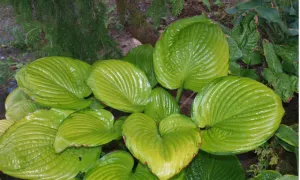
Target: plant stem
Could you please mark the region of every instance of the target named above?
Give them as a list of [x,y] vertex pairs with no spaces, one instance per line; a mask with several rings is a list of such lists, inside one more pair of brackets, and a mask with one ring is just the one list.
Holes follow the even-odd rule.
[[176,98],[176,102],[179,103],[180,101],[180,99],[182,94],[183,88],[183,84],[177,91]]

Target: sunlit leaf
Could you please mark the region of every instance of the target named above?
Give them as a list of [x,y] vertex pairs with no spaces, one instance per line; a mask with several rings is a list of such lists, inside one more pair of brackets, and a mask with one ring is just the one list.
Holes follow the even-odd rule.
[[40,104],[45,106],[58,108],[73,109],[79,109],[87,107],[91,104],[91,100],[83,99],[91,94],[91,90],[85,83],[90,71],[90,65],[82,61],[64,57],[46,57],[34,61],[21,69],[17,72],[16,77],[19,87],[35,101]]
[[156,88],[151,92],[150,99],[146,106],[145,111],[144,113],[148,115],[158,122],[166,117],[171,114],[175,114],[180,113],[180,109],[179,106],[173,97],[167,91],[162,88],[158,87],[159,88]]
[[134,168],[134,160],[132,156],[127,152],[123,151],[116,151],[102,157],[92,169],[87,172],[84,179],[87,180],[105,180],[109,179],[114,180],[153,180],[157,179],[149,170],[148,168],[143,165],[139,163],[136,168],[135,166]]
[[99,61],[93,64],[91,75],[87,81],[88,84],[91,88],[96,98],[98,99],[106,105],[125,112],[139,112],[143,111],[147,102],[151,92],[151,87],[146,76],[140,69],[136,67],[132,64],[124,61],[118,60],[106,60],[102,61]]
[[97,110],[83,110],[72,114],[66,118],[60,126],[57,133],[54,144],[54,147],[57,153],[61,152],[66,148],[70,146],[77,146],[75,147],[86,146],[91,147],[98,146],[104,144],[121,137],[121,127],[124,121],[114,121],[113,115],[109,111],[102,109]]
[[0,138],[0,170],[6,174],[23,179],[70,179],[76,176],[79,171],[84,172],[94,165],[94,164],[100,155],[100,150],[98,147],[94,148],[70,148],[59,154],[55,153],[53,145],[59,124],[68,114],[60,113],[50,110],[39,110],[26,117],[12,125]]
[[134,113],[127,118],[123,126],[123,135],[127,147],[134,156],[144,164],[147,164],[151,171],[161,179],[163,180],[168,179],[178,173],[191,162],[193,158],[197,153],[201,140],[199,132],[197,128],[190,118],[177,114],[170,115],[158,123],[153,119],[147,115],[140,113]]
[[154,67],[157,80],[161,85],[168,89],[176,89],[181,87],[195,91],[198,91],[207,83],[218,77],[227,75],[228,71],[229,50],[226,38],[221,29],[217,24],[203,16],[197,16],[189,18],[181,19],[170,25],[157,42],[154,51]]
[[0,120],[0,138],[10,126],[14,124],[15,121],[13,120],[8,120],[2,119],[4,120]]
[[235,154],[249,151],[254,149],[268,140],[276,131],[280,124],[284,111],[280,97],[274,93],[271,89],[260,83],[251,79],[232,76],[219,78],[205,86],[201,92],[196,97],[193,104],[192,114],[192,118],[197,125],[201,128],[201,132],[202,142],[201,149],[207,152],[215,154]]

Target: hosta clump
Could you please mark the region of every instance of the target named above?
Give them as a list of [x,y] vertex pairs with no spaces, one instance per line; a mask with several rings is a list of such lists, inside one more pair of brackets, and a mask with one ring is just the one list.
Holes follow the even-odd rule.
[[[228,71],[228,45],[223,33],[215,23],[203,16],[178,20],[168,28],[157,43],[152,56],[152,48],[147,44],[132,50],[123,60],[105,60],[96,62],[91,66],[81,61],[62,57],[46,57],[29,64],[18,72],[16,77],[19,85],[19,97],[11,93],[6,104],[16,104],[16,119],[0,121],[0,171],[13,176],[28,179],[72,179],[79,173],[84,174],[85,179],[196,179],[245,179],[243,170],[235,154],[252,150],[269,139],[278,127],[284,112],[280,98],[269,88],[251,79],[231,76],[226,76]],[[181,114],[178,102],[183,89],[195,90],[198,94],[193,103],[191,117]],[[101,147],[123,136],[122,151],[111,152],[99,158]],[[14,103],[21,100],[29,101],[44,109],[36,110],[28,109]],[[178,89],[177,102],[167,89]],[[121,110],[127,117],[119,117]],[[157,81],[162,87],[156,85]]]

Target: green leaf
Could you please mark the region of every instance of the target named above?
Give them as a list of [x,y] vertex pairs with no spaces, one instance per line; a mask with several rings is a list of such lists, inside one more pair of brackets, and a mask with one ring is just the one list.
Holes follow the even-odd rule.
[[278,45],[274,44],[275,53],[282,58],[283,64],[282,63],[283,70],[284,70],[289,73],[294,73],[292,74],[298,75],[299,64],[298,49],[298,45]]
[[282,175],[278,172],[273,170],[265,170],[263,171],[257,176],[251,179],[252,180],[277,180],[278,177],[279,179]]
[[298,147],[298,133],[293,130],[293,129],[286,125],[282,124],[281,124],[275,135],[282,140],[287,143],[293,146]]
[[55,153],[53,145],[59,124],[68,115],[66,114],[50,110],[39,110],[17,122],[8,129],[0,139],[0,170],[4,173],[18,178],[25,179],[70,179],[76,176],[79,171],[84,172],[92,166],[100,156],[100,148],[70,148],[59,154]]
[[282,66],[276,54],[275,55],[275,51],[273,47],[272,43],[268,42],[265,38],[265,40],[263,40],[263,45],[264,53],[268,66],[268,68],[274,72],[282,72]]
[[[281,145],[286,151],[294,153],[295,152],[295,147],[289,144],[277,137],[275,137],[275,141]],[[299,149],[297,148],[296,148],[297,151]]]
[[93,101],[92,102],[89,108],[91,109],[98,110],[96,109],[101,109],[105,108],[105,105],[98,100],[94,97],[89,98]]
[[30,99],[20,88],[17,88],[11,92],[6,99],[5,104],[6,111],[5,115],[8,120],[19,120],[31,113],[37,110],[42,108],[43,107],[39,105]]
[[28,100],[31,98],[25,94],[18,86],[17,88],[16,88],[12,91],[10,92],[5,101],[5,108],[6,110],[13,106],[16,103],[23,100]]
[[73,146],[77,147],[84,146],[93,147],[101,145],[108,143],[113,140],[120,138],[122,136],[121,131],[121,127],[124,121],[114,121],[113,115],[109,111],[102,109],[97,110],[83,110],[72,114],[66,118],[60,126],[57,133],[54,144],[54,147],[57,153],[61,152],[68,147]]
[[132,64],[124,61],[118,60],[106,60],[102,61],[99,61],[93,64],[92,71],[90,76],[87,81],[88,84],[91,88],[96,98],[103,102],[104,104],[116,109],[126,112],[140,112],[144,110],[146,104],[151,93],[151,87],[146,76],[140,69],[136,67]]
[[202,0],[203,4],[209,9],[210,12],[211,9],[209,0]]
[[170,25],[157,42],[154,51],[154,67],[157,80],[162,86],[168,89],[176,89],[181,87],[195,91],[199,91],[205,84],[220,76],[226,76],[228,72],[228,68],[229,50],[227,40],[219,26],[204,16],[197,16],[189,18],[181,19]]
[[197,156],[196,156],[192,162],[186,169],[186,175],[185,179],[188,180],[197,180],[201,177],[201,180],[224,180],[228,179],[233,180],[241,180],[245,179],[245,176],[244,171],[237,157],[232,155],[228,156],[220,156],[209,154],[205,152],[201,151],[200,150]]
[[134,168],[134,160],[132,156],[127,152],[123,151],[116,151],[111,153],[110,153],[102,157],[93,168],[89,170],[85,176],[84,180],[105,180],[109,179],[114,180],[155,180],[156,178],[149,170],[148,168],[139,163],[135,169]]
[[229,47],[230,61],[235,61],[239,59],[243,56],[243,52],[241,51],[236,43],[230,36],[226,36],[227,38],[228,43]]
[[292,91],[298,93],[299,92],[299,88],[298,84],[299,86],[298,80],[299,82],[299,78],[296,76],[292,76],[294,75],[290,76],[290,78],[292,82],[292,88],[293,86]]
[[244,78],[233,76],[229,76],[225,77],[219,78],[205,86],[201,92],[196,97],[193,104],[192,113],[192,118],[197,125],[202,129],[201,132],[202,142],[201,149],[207,152],[215,154],[233,154],[246,152],[254,149],[268,140],[275,132],[279,126],[284,112],[281,100],[273,91],[264,85],[248,78]]
[[257,25],[255,21],[255,13],[251,12],[247,13],[245,17],[233,27],[232,31],[230,35],[233,40],[237,45],[240,50],[242,51],[243,55],[242,60],[247,64],[251,65],[258,64],[260,63],[259,58],[257,55],[253,55],[256,49],[258,49],[258,42],[260,39],[260,34],[257,29]]
[[270,22],[277,23],[282,23],[280,15],[277,9],[276,8],[262,7],[256,7],[254,8],[255,10],[261,18],[263,18]]
[[158,123],[153,119],[147,115],[140,113],[134,113],[127,118],[123,126],[123,137],[127,147],[134,156],[144,164],[147,164],[151,171],[161,179],[163,180],[168,179],[178,173],[191,162],[193,158],[197,153],[201,140],[199,132],[197,128],[190,118],[179,114],[174,114],[167,117]]
[[283,176],[276,179],[277,180],[299,180],[299,177],[294,175],[285,175]]
[[90,65],[82,61],[64,57],[46,57],[37,60],[29,64],[17,72],[16,77],[18,84],[23,91],[30,96],[33,100],[42,105],[56,108],[73,109],[79,109],[87,107],[91,104],[91,100],[85,99],[84,98],[90,95],[91,91],[89,87],[84,83],[89,74],[90,69]]
[[8,120],[2,119],[4,120],[0,120],[0,138],[10,126],[14,124],[15,121],[13,120]]
[[280,73],[280,72],[277,73],[267,68],[265,68],[262,73],[263,76],[274,89],[275,91],[281,98],[284,102],[288,102],[292,99],[293,95],[293,90],[295,90],[295,88],[292,80],[291,77],[284,73]]
[[172,15],[176,16],[180,15],[180,12],[181,14],[183,7],[184,9],[184,0],[169,0],[171,4],[172,8],[171,9]]
[[241,67],[238,63],[234,62],[230,62],[229,68],[229,72],[231,75],[235,75],[239,76],[246,77],[256,80],[259,80],[259,76],[257,74],[255,69],[245,69]]
[[145,111],[144,113],[148,115],[158,122],[165,118],[166,117],[171,114],[176,114],[180,113],[180,109],[179,106],[175,100],[172,96],[172,95],[162,88],[158,87],[159,88],[155,88],[151,93],[149,101],[146,106]]
[[250,53],[243,57],[243,62],[247,64],[248,65],[257,65],[262,63],[261,57],[260,53],[254,50],[253,49],[252,53]]
[[141,45],[135,48],[131,49],[123,59],[124,60],[131,63],[135,65],[143,71],[146,75],[151,85],[151,87],[154,87],[157,83],[155,76],[153,64],[153,47],[149,44],[145,45]]
[[241,2],[236,5],[236,8],[239,10],[247,10],[252,9],[258,6],[261,6],[265,3],[260,0],[248,0],[250,1]]

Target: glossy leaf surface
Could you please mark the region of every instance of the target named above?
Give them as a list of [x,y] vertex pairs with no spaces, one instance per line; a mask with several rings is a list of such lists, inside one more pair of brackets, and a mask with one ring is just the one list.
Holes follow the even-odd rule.
[[19,87],[35,101],[40,104],[45,106],[57,108],[74,109],[81,109],[87,107],[91,104],[91,100],[83,99],[91,94],[91,90],[85,83],[90,71],[90,65],[82,61],[64,57],[46,57],[37,60],[27,65],[17,72],[16,77]]
[[144,113],[148,115],[158,122],[165,118],[166,117],[171,114],[176,114],[180,113],[180,109],[179,106],[171,94],[162,88],[158,87],[158,88],[153,89],[150,96],[150,99],[147,105],[146,106],[145,111]]
[[291,128],[290,127],[283,124],[281,124],[277,131],[275,135],[282,140],[292,146],[297,147],[298,147],[298,142],[299,140],[298,133],[296,132]]
[[5,112],[6,119],[11,120],[19,120],[38,109],[42,108],[43,107],[39,105],[30,99],[20,88],[17,88],[11,92],[6,99],[5,103],[6,113]]
[[196,97],[193,104],[192,114],[192,118],[198,126],[202,129],[201,133],[202,141],[201,149],[207,152],[215,154],[232,154],[246,152],[254,149],[268,140],[275,132],[279,126],[284,112],[281,100],[273,91],[264,85],[256,81],[250,79],[233,76],[226,76],[228,77],[219,78],[205,86],[201,92]]
[[102,109],[97,110],[85,110],[73,113],[69,116],[63,122],[60,126],[57,133],[54,144],[54,147],[57,153],[62,151],[69,146],[73,146],[77,147],[84,146],[92,147],[97,146],[108,143],[113,140],[121,137],[121,127],[124,121],[114,121],[113,115],[109,111]]
[[154,87],[157,83],[154,71],[153,62],[153,48],[151,45],[147,44],[143,45],[141,45],[136,47],[136,48],[131,49],[123,59],[124,60],[131,63],[135,65],[143,71],[146,75],[151,85],[151,87]]
[[8,129],[0,138],[0,169],[3,173],[23,179],[70,179],[76,176],[79,171],[84,172],[94,164],[100,155],[100,148],[70,148],[59,154],[55,153],[53,145],[59,124],[68,115],[50,110],[39,110],[17,122]]
[[119,110],[126,112],[139,112],[143,111],[150,95],[151,91],[151,87],[146,76],[145,76],[144,72],[130,63],[124,61],[118,60],[105,60],[103,61],[99,61],[93,64],[91,76],[88,79],[87,83],[91,88],[96,98],[103,102],[104,104]]
[[178,173],[191,162],[193,158],[197,153],[201,140],[199,132],[197,128],[190,118],[177,114],[170,115],[158,123],[153,119],[147,115],[140,113],[134,113],[127,118],[123,126],[123,136],[127,147],[134,156],[144,164],[147,164],[151,171],[161,179],[168,179]]
[[123,151],[116,151],[102,157],[97,163],[95,167],[88,171],[84,179],[87,180],[96,180],[94,179],[101,180],[153,180],[157,179],[149,170],[147,167],[139,163],[136,168],[136,169],[133,170],[134,166],[134,160],[132,156],[127,152]]
[[182,87],[189,90],[198,91],[207,83],[218,77],[227,75],[228,71],[229,50],[226,38],[219,26],[210,20],[203,16],[196,16],[189,18],[181,19],[170,25],[157,42],[155,46],[154,55],[154,67],[157,80],[161,85],[168,89],[176,89]]
[[189,166],[185,169],[186,173],[185,178],[187,180],[199,180],[197,179],[206,180],[223,180],[227,179],[234,180],[245,180],[245,176],[244,171],[237,157],[232,155],[226,156],[221,156],[209,154],[205,152],[201,151],[199,151],[198,155],[197,155]]
[[13,124],[14,124],[15,121],[13,120],[8,120],[2,119],[4,120],[0,120],[0,138],[8,128]]

